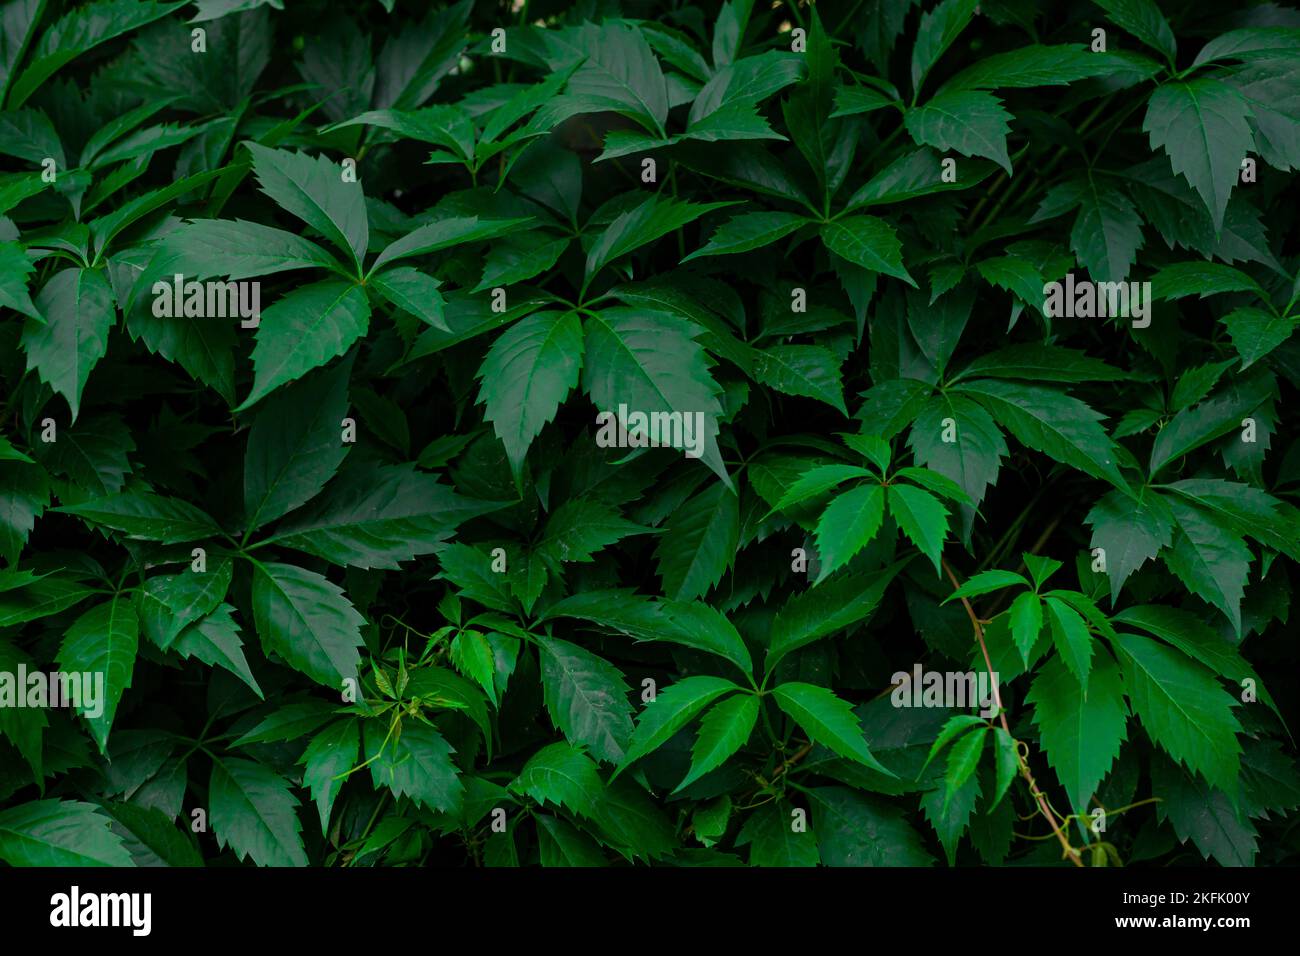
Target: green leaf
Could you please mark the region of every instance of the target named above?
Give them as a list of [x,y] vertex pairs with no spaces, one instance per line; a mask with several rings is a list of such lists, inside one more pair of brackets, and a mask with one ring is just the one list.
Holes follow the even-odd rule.
[[145,581],[137,593],[137,607],[143,633],[160,648],[167,649],[185,628],[216,610],[225,598],[233,577],[233,563],[228,559],[216,559],[215,566],[203,571],[187,569],[178,574],[154,576]]
[[443,218],[420,226],[401,238],[397,239],[382,250],[370,267],[369,275],[377,274],[386,265],[399,259],[423,255],[468,243],[487,240],[516,231],[533,223],[532,217],[498,220],[480,219],[476,216]]
[[639,717],[628,748],[619,767],[619,772],[637,760],[659,748],[718,697],[741,688],[730,680],[709,676],[694,676],[684,678],[661,690],[646,706]]
[[130,537],[170,544],[199,540],[219,534],[220,530],[212,518],[196,507],[181,499],[169,498],[133,489],[119,494],[92,499],[81,504],[60,506],[54,510],[82,517],[93,524],[125,533]]
[[701,777],[719,767],[743,746],[749,738],[758,719],[761,698],[752,694],[743,694],[730,697],[714,705],[701,721],[699,735],[693,748],[691,766],[687,775],[673,791],[679,792]]
[[399,563],[436,550],[462,522],[500,507],[500,503],[475,501],[461,497],[431,475],[419,471],[410,463],[401,465],[368,464],[346,469],[328,485],[324,493],[286,520],[268,541],[306,552],[335,563],[363,568],[398,569]]
[[371,720],[364,723],[364,746],[374,786],[389,788],[395,796],[408,796],[416,805],[442,812],[455,812],[464,800],[464,786],[451,756],[454,750],[436,729],[422,722],[406,721],[401,724],[399,733],[388,734],[387,721]]
[[314,497],[331,478],[352,446],[342,442],[341,424],[348,411],[348,383],[352,363],[344,362],[331,369],[313,373],[269,400],[256,414],[249,436],[244,469],[244,505],[248,530],[254,530],[298,507]]
[[1148,490],[1135,499],[1117,491],[1110,491],[1096,503],[1085,519],[1093,529],[1090,547],[1104,549],[1105,570],[1110,582],[1112,603],[1117,600],[1121,589],[1131,574],[1171,544],[1174,525],[1173,514],[1164,498]]
[[994,727],[996,772],[995,787],[991,802],[988,809],[990,812],[998,806],[1007,792],[1019,769],[1019,763],[1017,743],[1003,727]]
[[937,574],[941,573],[940,564],[943,543],[947,533],[948,512],[937,498],[925,491],[908,485],[892,484],[888,487],[888,500],[889,512],[905,535],[931,560]]
[[26,69],[15,77],[9,91],[7,108],[17,109],[58,70],[77,57],[103,43],[155,21],[178,9],[183,3],[138,2],[134,0],[105,0],[70,10],[44,31],[39,41],[33,46]]
[[1099,55],[1078,44],[1041,45],[1033,44],[1004,52],[982,56],[943,85],[942,90],[1024,88],[1066,84],[1093,76],[1104,76],[1112,70],[1104,55]]
[[[920,837],[899,809],[878,798],[838,786],[812,788],[810,794],[821,862],[828,866],[924,867],[934,863]],[[806,835],[794,834],[791,839]]]
[[799,648],[866,619],[878,606],[887,588],[906,562],[899,562],[881,571],[855,573],[841,576],[797,594],[788,600],[772,621],[765,670],[770,673],[784,656]]
[[864,206],[901,202],[938,192],[967,189],[977,185],[990,175],[996,167],[982,160],[970,160],[957,166],[953,181],[947,181],[941,157],[933,150],[924,147],[904,154],[884,169],[877,173],[848,200],[847,209],[852,210]]
[[1241,359],[1242,371],[1272,352],[1288,340],[1300,322],[1294,316],[1285,318],[1262,309],[1251,307],[1243,307],[1234,310],[1221,319],[1227,329],[1233,345]]
[[348,601],[342,590],[317,573],[298,567],[277,563],[260,563],[254,566],[252,594],[253,614],[258,634],[266,651],[278,654],[286,663],[320,683],[340,691],[345,680],[356,678],[360,656],[357,649],[363,644],[360,627],[364,620]]
[[1125,280],[1143,244],[1142,221],[1133,204],[1114,179],[1098,177],[1090,172],[1079,181],[1079,209],[1071,234],[1071,246],[1077,255],[1080,263],[1097,282],[1116,282]]
[[616,764],[623,760],[633,732],[632,707],[628,699],[629,688],[621,672],[607,661],[572,643],[549,637],[541,643],[542,684],[547,709],[556,725],[573,744],[582,746],[597,759]]
[[978,573],[972,576],[963,584],[943,600],[946,602],[964,597],[972,597],[1011,587],[1029,587],[1029,582],[1019,573],[996,569]]
[[1041,742],[1048,759],[1076,812],[1086,812],[1099,785],[1110,769],[1126,736],[1127,709],[1124,700],[1124,688],[1119,669],[1106,653],[1097,654],[1086,693],[1059,655],[1049,658],[1035,677],[1026,696],[1026,702],[1033,705],[1032,720],[1039,729]]
[[972,19],[978,6],[976,0],[944,0],[921,18],[911,57],[911,79],[914,92],[921,88],[924,78],[940,57],[951,45]]
[[1165,562],[1190,590],[1223,611],[1237,634],[1241,634],[1241,604],[1248,575],[1251,556],[1244,542],[1212,513],[1172,498],[1169,502],[1177,527],[1172,548],[1164,554]]
[[1172,461],[1240,427],[1242,418],[1252,412],[1268,399],[1273,387],[1272,378],[1261,370],[1234,379],[1208,399],[1192,407],[1182,409],[1161,429],[1152,445],[1149,474],[1153,476]]
[[304,153],[271,149],[250,141],[245,144],[253,158],[253,167],[263,192],[283,208],[322,234],[340,249],[350,253],[358,272],[367,247],[369,232],[365,201],[360,182],[345,182],[340,166],[323,156],[312,157]]
[[443,331],[452,332],[444,317],[444,301],[438,290],[440,285],[439,281],[412,267],[394,267],[369,278],[367,285],[396,307]]
[[639,204],[616,217],[590,247],[586,261],[584,286],[608,264],[716,209],[732,204],[725,202],[697,204],[651,195]]
[[1169,156],[1175,173],[1182,175],[1201,197],[1210,213],[1216,232],[1222,229],[1230,192],[1237,180],[1243,158],[1254,149],[1254,140],[1246,118],[1249,108],[1241,94],[1233,87],[1217,79],[1199,78],[1163,84],[1150,96],[1142,131],[1149,133],[1152,150],[1163,148]]
[[758,808],[749,816],[736,839],[736,846],[750,845],[749,865],[760,867],[813,867],[819,863],[820,859],[816,832],[809,826],[795,832],[792,826],[791,807],[782,801],[773,801]]
[[60,270],[45,284],[35,302],[35,310],[46,318],[43,323],[29,317],[23,325],[22,347],[26,354],[28,369],[38,373],[42,381],[67,399],[74,422],[79,414],[82,394],[92,369],[106,353],[109,335],[114,319],[114,300],[112,290],[102,270],[73,268]]
[[1086,693],[1093,656],[1092,637],[1082,616],[1059,598],[1048,596],[1045,600],[1053,640],[1059,655]]
[[860,724],[850,705],[825,688],[801,682],[788,682],[773,688],[772,695],[779,707],[795,721],[808,735],[811,741],[825,746],[837,754],[888,776],[896,776],[873,756],[864,738]]
[[298,288],[278,300],[264,311],[256,334],[257,341],[253,351],[254,382],[250,393],[235,411],[247,409],[279,387],[300,378],[306,373],[345,353],[368,330],[370,314],[368,301],[360,286],[337,280],[327,280]]
[[884,516],[884,489],[878,484],[867,483],[859,486],[834,498],[824,511],[818,524],[816,538],[818,554],[823,562],[816,584],[820,582],[835,571],[847,564],[849,560],[866,546],[879,530]]
[[1223,264],[1207,261],[1193,261],[1172,264],[1160,269],[1151,279],[1151,296],[1153,300],[1177,299],[1196,294],[1202,299],[1211,295],[1240,291],[1253,292],[1264,298],[1264,293],[1256,281],[1240,270]]
[[93,804],[67,800],[45,799],[23,803],[0,811],[0,858],[13,867],[68,867],[133,866],[131,856],[123,846],[121,837],[110,830],[108,817],[101,815]]
[[788,510],[794,506],[811,500],[849,480],[861,478],[866,479],[874,477],[870,471],[859,466],[842,464],[819,465],[805,472],[785,490],[776,504],[769,513]]
[[1153,0],[1097,0],[1097,5],[1107,12],[1109,19],[1147,45],[1161,53],[1172,63],[1176,55],[1176,41],[1168,23]]
[[205,864],[192,838],[181,832],[167,814],[154,807],[121,802],[110,802],[103,805],[102,810],[113,819],[114,829],[124,834],[124,846],[132,856],[135,865],[142,866],[161,865],[183,867],[200,867]]
[[658,572],[663,581],[663,594],[677,601],[689,601],[704,595],[720,581],[735,559],[740,527],[738,496],[724,486],[715,482],[691,498],[674,512],[655,552]]
[[1197,776],[1183,770],[1167,759],[1156,759],[1151,768],[1153,792],[1161,794],[1157,814],[1169,821],[1180,841],[1192,840],[1205,860],[1213,856],[1222,866],[1251,866],[1255,863],[1259,834],[1241,808],[1235,806],[1230,797],[1221,790],[1212,788]]
[[602,427],[614,432],[623,426],[618,419],[620,405],[646,416],[646,425],[630,421],[626,442],[647,442],[655,436],[648,430],[656,414],[679,412],[681,431],[660,428],[659,442],[695,454],[731,487],[717,445],[718,417],[721,413],[717,385],[708,372],[704,352],[696,340],[698,327],[670,313],[613,307],[588,316],[584,327],[586,347],[583,386],[606,418]]
[[211,666],[221,666],[242,680],[259,698],[264,697],[263,692],[252,674],[242,648],[238,627],[232,616],[234,609],[231,605],[222,603],[207,616],[182,630],[171,645],[171,649],[186,658],[192,657]]
[[918,145],[927,145],[941,151],[953,150],[965,157],[978,156],[993,160],[1011,175],[1011,165],[1006,142],[1011,114],[1004,109],[999,99],[986,91],[943,91],[921,106],[908,109],[903,120],[907,131]]
[[1115,644],[1122,654],[1125,683],[1133,708],[1150,737],[1175,759],[1202,775],[1214,786],[1231,793],[1235,788],[1240,768],[1241,747],[1235,735],[1242,727],[1231,711],[1236,702],[1218,683],[1208,670],[1182,653],[1146,638],[1120,633]]
[[234,279],[265,276],[302,268],[329,268],[335,264],[334,258],[320,246],[291,232],[243,220],[202,219],[190,222],[164,238],[158,245],[157,262],[166,261],[187,279],[204,279],[214,276],[225,276]]
[[775,345],[755,352],[753,356],[754,377],[760,383],[790,395],[811,397],[834,407],[846,417],[848,413],[844,402],[840,369],[841,359],[828,349],[819,346],[803,345]]
[[1009,608],[1009,616],[1012,636],[1026,666],[1030,663],[1029,655],[1038,638],[1043,626],[1043,613],[1042,602],[1038,595],[1031,591],[1026,591],[1017,596]]
[[491,421],[516,475],[520,474],[530,444],[548,422],[553,420],[561,404],[577,384],[583,360],[583,331],[576,311],[536,313],[517,322],[495,341],[478,373],[482,381],[478,400],[486,405],[485,418]]
[[558,742],[541,748],[527,761],[517,777],[510,785],[510,790],[526,795],[540,805],[551,804],[564,807],[583,817],[590,818],[596,814],[604,788],[595,763],[568,743]]
[[953,794],[961,789],[977,770],[987,738],[987,729],[965,734],[954,744],[949,754],[945,772],[945,801],[949,801]]
[[220,847],[230,847],[239,859],[251,858],[259,866],[307,866],[308,862],[301,836],[301,823],[296,812],[299,803],[286,780],[262,763],[238,758],[224,757],[213,762],[208,794],[210,823]]
[[958,390],[975,398],[1023,444],[1095,477],[1108,481],[1121,488],[1127,487],[1117,468],[1119,455],[1115,445],[1098,423],[1102,417],[1083,402],[1048,388],[990,379],[962,382]]
[[701,257],[742,253],[765,247],[787,236],[811,221],[804,215],[781,212],[759,212],[744,214],[734,217],[716,229],[707,244],[684,258],[682,262]]
[[893,227],[879,218],[863,215],[854,215],[825,224],[820,232],[828,249],[852,263],[873,272],[894,276],[916,287],[903,262],[900,242]]
[[112,725],[123,693],[131,685],[138,648],[139,621],[132,601],[120,595],[83,613],[69,627],[60,646],[57,659],[60,669],[70,675],[81,675],[81,700],[74,703],[87,722],[101,753],[105,752]]

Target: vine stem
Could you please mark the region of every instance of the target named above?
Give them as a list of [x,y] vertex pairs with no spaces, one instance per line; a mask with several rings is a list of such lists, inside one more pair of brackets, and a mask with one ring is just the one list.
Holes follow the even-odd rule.
[[[1041,813],[1048,822],[1054,834],[1062,846],[1064,856],[1070,859],[1075,866],[1082,868],[1083,864],[1078,850],[1071,845],[1050,807],[1045,796],[1038,787],[1025,759],[1017,746],[1017,760],[1020,772]],[[968,599],[962,596],[961,601],[971,621],[986,664],[1001,726],[1010,737],[1011,733],[1002,703],[998,684],[984,637],[983,628]],[[942,567],[956,590],[961,586],[948,562],[941,558]]]

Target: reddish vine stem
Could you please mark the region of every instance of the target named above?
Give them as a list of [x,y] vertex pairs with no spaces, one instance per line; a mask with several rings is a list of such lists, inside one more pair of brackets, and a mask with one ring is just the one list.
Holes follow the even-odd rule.
[[[1068,857],[1076,867],[1083,867],[1079,851],[1071,845],[1029,769],[1028,764],[1017,746],[1017,761],[1021,775],[1026,782],[1040,812],[1045,818],[1062,847],[1064,856]],[[986,664],[1001,725],[1010,737],[1010,728],[1003,709],[998,685],[984,637],[983,628],[968,599],[962,596],[961,600],[971,621]],[[941,558],[942,566],[955,590],[961,586],[947,561]]]

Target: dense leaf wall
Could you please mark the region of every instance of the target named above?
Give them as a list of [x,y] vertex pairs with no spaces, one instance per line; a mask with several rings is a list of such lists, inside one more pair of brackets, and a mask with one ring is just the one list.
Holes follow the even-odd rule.
[[[984,1],[458,3],[8,1],[0,10],[0,367],[0,861],[19,864],[614,865],[1274,864],[1297,857],[1296,643],[1290,602],[1300,543],[1300,450],[1292,417],[1300,371],[1294,170],[1300,166],[1300,13],[1269,4]],[[20,674],[56,672],[102,681],[102,691],[52,708]]]

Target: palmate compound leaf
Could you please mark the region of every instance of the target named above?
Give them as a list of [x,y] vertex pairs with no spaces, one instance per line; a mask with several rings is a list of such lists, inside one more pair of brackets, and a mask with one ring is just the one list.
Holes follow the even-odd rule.
[[494,342],[477,375],[482,381],[478,399],[485,404],[485,418],[491,421],[516,475],[520,474],[529,445],[548,422],[552,421],[560,405],[578,382],[583,360],[583,329],[576,311],[536,313],[517,322]]
[[632,706],[628,698],[630,689],[620,671],[607,661],[575,644],[555,638],[546,638],[541,644],[542,682],[546,706],[556,725],[572,743],[583,746],[595,759],[618,764],[623,758],[633,731]]
[[827,747],[837,754],[891,777],[896,776],[874,757],[864,738],[860,723],[849,704],[825,688],[801,682],[789,682],[773,688],[772,695],[779,707],[795,721],[808,735],[811,741]]
[[1124,685],[1120,670],[1107,653],[1099,653],[1095,659],[1086,693],[1059,655],[1052,656],[1039,670],[1030,686],[1025,702],[1033,706],[1032,720],[1039,729],[1041,745],[1077,813],[1087,811],[1093,793],[1109,771],[1125,739],[1128,710],[1124,700]]
[[299,803],[286,780],[264,764],[255,761],[227,756],[213,762],[209,786],[209,816],[212,829],[220,846],[232,849],[238,858],[250,858],[259,866],[308,866],[308,860],[301,837],[301,822],[296,812]]
[[276,654],[291,666],[318,682],[339,691],[346,679],[356,679],[360,655],[358,650],[363,644],[360,628],[364,621],[340,588],[315,572],[282,563],[260,562],[254,565],[252,594],[253,614],[258,634],[266,651]]
[[731,487],[718,447],[719,387],[709,373],[704,351],[695,340],[703,329],[686,320],[662,311],[616,307],[589,314],[584,325],[586,347],[582,379],[584,388],[603,415],[596,442],[613,441],[621,447],[637,447],[654,442],[661,446],[672,447],[699,458]]
[[451,488],[409,463],[400,465],[367,464],[343,470],[327,487],[323,494],[290,516],[268,540],[315,555],[336,564],[358,567],[396,569],[399,563],[433,551],[464,521],[500,508],[503,503],[476,501],[457,495]]
[[1149,736],[1171,756],[1202,776],[1214,786],[1231,793],[1235,791],[1240,765],[1241,746],[1236,735],[1243,728],[1232,711],[1236,701],[1218,682],[1213,673],[1181,652],[1150,639],[1120,632],[1115,643],[1120,651],[1126,689],[1133,707]]
[[19,804],[0,811],[0,859],[14,867],[68,867],[133,866],[131,856],[123,846],[121,836],[110,831],[110,819],[101,814],[93,804],[77,801],[46,799]]

